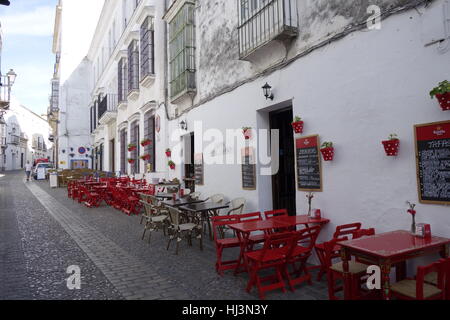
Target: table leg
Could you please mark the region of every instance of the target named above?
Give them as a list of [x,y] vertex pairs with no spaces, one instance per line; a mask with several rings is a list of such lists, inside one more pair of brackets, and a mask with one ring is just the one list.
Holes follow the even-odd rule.
[[382,276],[381,274],[382,280],[382,292],[383,300],[390,300],[391,296],[390,287],[390,279],[391,265],[389,261],[383,261],[381,265],[381,270]]
[[238,261],[234,274],[236,275],[240,272],[242,267],[244,268],[244,272],[248,270],[248,267],[244,258],[244,255],[246,251],[248,245],[248,241],[250,234],[251,233],[247,233],[243,234],[241,232],[237,232],[238,239],[240,240],[240,252]]
[[347,249],[342,247],[341,252],[341,258],[343,262],[343,272],[344,292],[344,300],[351,300],[352,296],[352,286],[351,275],[349,271],[349,262],[351,257]]

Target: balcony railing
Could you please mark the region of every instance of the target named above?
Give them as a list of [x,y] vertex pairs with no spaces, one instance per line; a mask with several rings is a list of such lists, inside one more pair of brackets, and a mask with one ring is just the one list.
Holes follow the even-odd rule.
[[10,98],[10,88],[8,85],[8,77],[6,76],[1,76],[0,79],[0,109],[2,109],[6,110],[9,108]]
[[100,124],[104,124],[108,123],[111,119],[111,117],[115,117],[118,107],[118,95],[116,94],[107,94],[100,102],[98,105],[98,116],[99,122]]
[[18,145],[20,144],[20,137],[16,135],[11,135],[11,139],[10,140],[11,144]]
[[297,0],[268,0],[262,1],[238,0],[240,5],[239,16],[239,50],[241,59],[245,59],[256,50],[274,40],[284,40],[298,36],[298,23]]
[[7,143],[6,142],[6,137],[2,137],[1,139],[0,137],[0,146],[2,147],[6,147]]

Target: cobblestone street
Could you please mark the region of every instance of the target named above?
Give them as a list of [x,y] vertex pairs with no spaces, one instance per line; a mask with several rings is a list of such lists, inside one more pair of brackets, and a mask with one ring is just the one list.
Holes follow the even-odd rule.
[[[180,247],[180,252],[177,257],[172,250],[166,251],[166,239],[161,232],[153,234],[151,243],[140,240],[143,229],[139,217],[129,217],[103,204],[99,209],[89,209],[67,198],[65,189],[50,189],[47,181],[25,183],[22,172],[8,173],[0,179],[0,229],[1,245],[0,249],[1,265],[0,299],[181,299],[206,300],[225,299],[240,300],[257,299],[256,291],[248,295],[244,290],[248,277],[245,273],[235,277],[230,271],[220,278],[214,271],[215,253],[213,242],[206,239],[203,252],[199,250],[197,242],[190,248],[184,241]],[[270,292],[267,299],[326,299],[326,283],[323,281],[312,286],[302,286],[294,293]],[[81,290],[68,290],[66,280],[70,275],[66,273],[67,267],[77,265],[81,270]]]

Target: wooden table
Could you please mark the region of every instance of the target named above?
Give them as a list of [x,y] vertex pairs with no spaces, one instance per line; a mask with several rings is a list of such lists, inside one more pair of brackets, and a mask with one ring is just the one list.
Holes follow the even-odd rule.
[[188,204],[190,205],[181,206],[180,209],[188,212],[195,213],[200,213],[202,218],[202,223],[206,221],[208,225],[210,240],[212,240],[212,233],[211,226],[209,218],[212,216],[214,216],[218,215],[218,210],[229,208],[229,205],[223,204],[217,204],[209,202],[206,203],[202,202],[204,203]]
[[154,196],[157,198],[162,199],[173,199],[173,194],[171,193],[158,193]]
[[318,224],[322,225],[327,223],[331,220],[320,218],[322,219],[315,219],[311,218],[306,215],[302,215],[298,216],[290,216],[276,217],[266,220],[243,222],[230,225],[230,228],[236,231],[241,244],[241,249],[239,262],[235,273],[238,273],[242,266],[247,270],[247,266],[245,265],[244,256],[248,246],[249,238],[252,232],[261,231],[266,234],[270,231],[275,229],[286,230],[293,228],[299,225],[304,225],[308,227],[311,224]]
[[386,233],[354,240],[340,242],[344,271],[344,295],[345,299],[350,299],[350,290],[351,284],[349,270],[349,262],[352,256],[358,257],[374,265],[380,266],[382,274],[382,289],[383,299],[389,300],[391,296],[390,287],[390,274],[392,266],[405,264],[407,260],[439,252],[442,258],[449,258],[450,243],[450,239],[435,237],[428,239],[417,237],[406,231],[394,231]]

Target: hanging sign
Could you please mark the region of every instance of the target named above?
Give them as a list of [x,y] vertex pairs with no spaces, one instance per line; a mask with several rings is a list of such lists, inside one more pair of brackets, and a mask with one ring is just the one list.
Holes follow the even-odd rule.
[[419,198],[420,202],[426,204],[450,204],[450,121],[417,125],[415,127],[416,156],[417,170],[417,179]]
[[242,157],[242,188],[245,190],[256,190],[256,165],[253,148],[248,147],[243,149],[242,149],[241,153]]
[[322,186],[322,182],[321,159],[319,149],[319,136],[317,135],[305,137],[296,140],[296,153],[297,175],[297,184],[300,191],[320,192],[323,190]]

